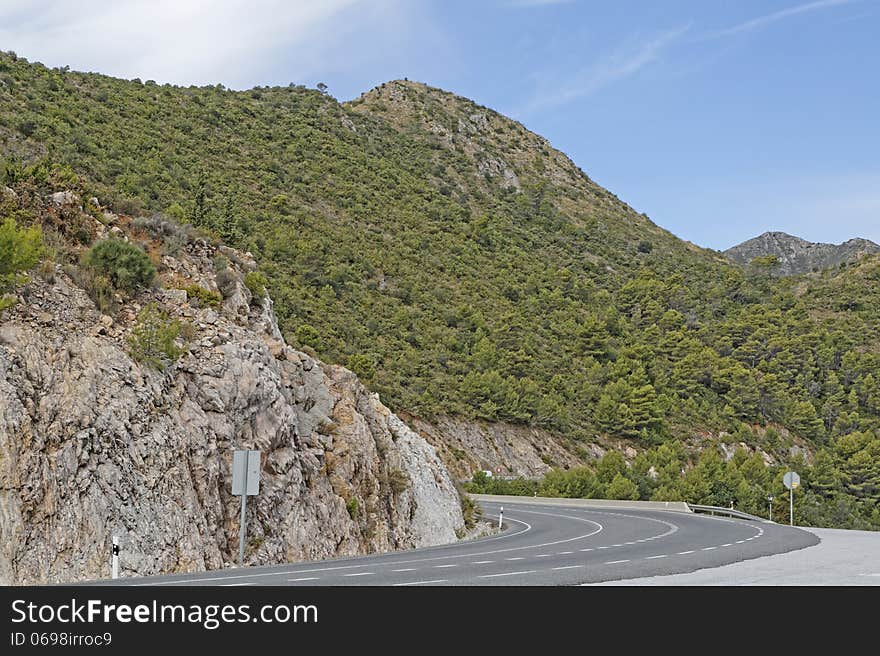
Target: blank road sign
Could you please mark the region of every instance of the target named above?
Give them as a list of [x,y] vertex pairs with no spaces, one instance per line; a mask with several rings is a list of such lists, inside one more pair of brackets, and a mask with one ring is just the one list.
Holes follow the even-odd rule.
[[232,495],[239,495],[246,494],[249,496],[257,495],[259,491],[260,465],[260,450],[235,450],[233,457],[233,469]]
[[787,489],[792,489],[797,488],[800,484],[800,477],[796,472],[790,471],[784,475],[783,482]]

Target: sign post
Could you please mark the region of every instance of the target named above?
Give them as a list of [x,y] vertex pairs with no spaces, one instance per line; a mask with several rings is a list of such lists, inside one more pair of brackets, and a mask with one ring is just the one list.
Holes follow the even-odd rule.
[[800,477],[795,471],[789,471],[784,475],[783,482],[786,488],[788,488],[790,492],[790,525],[793,526],[793,492],[800,484]]
[[246,500],[247,496],[257,495],[259,491],[260,465],[260,450],[235,450],[233,456],[233,467],[232,494],[241,496],[240,542],[239,549],[239,566],[243,567],[244,548],[246,532]]
[[772,507],[773,495],[771,494],[772,495],[768,495],[769,507],[769,515],[768,519],[772,522]]

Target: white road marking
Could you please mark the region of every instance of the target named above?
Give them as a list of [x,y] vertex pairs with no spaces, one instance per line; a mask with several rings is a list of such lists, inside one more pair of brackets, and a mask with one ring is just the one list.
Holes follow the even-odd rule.
[[678,552],[677,556],[678,555],[684,555],[694,553],[696,552],[693,550],[687,550],[689,551]]
[[705,551],[714,550],[718,548],[716,546],[712,546],[710,547],[703,548],[700,550]]
[[557,555],[568,555],[574,553],[573,551],[565,551],[561,552],[558,552]]
[[[517,510],[517,512],[565,518],[595,525],[598,528],[590,533],[548,543],[506,548],[485,552],[460,554],[384,562],[382,565],[396,565],[462,558],[521,550],[532,549],[580,540],[598,533],[604,529],[603,525],[595,521],[573,516],[531,510]],[[137,586],[148,586],[175,585],[188,582],[205,583],[216,581],[228,581],[238,579],[249,579],[265,577],[274,577],[285,574],[292,575],[306,573],[356,569],[370,566],[372,563],[365,562],[360,564],[342,565],[277,572],[245,573],[210,577],[200,576],[185,578],[174,578],[164,581],[133,584]],[[626,515],[622,513],[600,512],[598,514],[632,518],[665,524],[670,530],[650,538],[636,541],[641,542],[665,537],[677,531],[679,527],[667,521],[639,516]],[[526,527],[513,533],[506,532],[498,536],[482,539],[481,543],[497,540],[504,540],[531,531],[533,526],[519,519],[508,518],[508,520]],[[356,575],[369,575],[373,572],[366,572]],[[764,532],[760,528],[760,532],[757,538]]]
[[362,572],[360,573],[353,573],[343,575],[346,577],[356,577],[360,576],[373,575],[373,572]]
[[442,565],[435,565],[434,568],[450,568],[455,567],[458,565],[456,564],[444,564]]
[[539,554],[535,556],[538,558],[542,558],[549,557],[553,554]]
[[568,566],[563,566],[551,568],[554,570],[563,570],[583,567],[583,565],[572,565]]
[[666,558],[667,556],[667,554],[664,554],[660,555],[656,555],[644,558],[647,559],[653,559]]
[[580,550],[582,552],[589,552],[593,550],[593,548],[585,548]]
[[599,546],[598,549],[606,549],[610,547],[607,546]]
[[628,559],[623,559],[625,560],[621,560],[609,561],[604,564],[617,564],[630,562],[630,560]]
[[308,581],[319,580],[319,577],[305,577],[301,578],[298,578],[288,579],[288,582],[295,582]]
[[484,560],[482,561],[475,561],[470,564],[478,564],[476,565],[485,564],[489,564],[495,562],[491,560]]
[[720,545],[722,547],[728,547],[732,546],[732,543],[728,543]]
[[416,568],[402,568],[400,569],[393,569],[392,572],[397,572],[395,573],[404,572],[415,571],[418,569]]
[[243,586],[247,586],[254,585],[253,583],[245,582],[243,583],[239,583],[221,584],[221,587],[228,587]]
[[393,584],[393,587],[420,585],[434,584],[446,582],[446,580],[429,580],[425,581],[419,581],[413,582],[399,583]]
[[522,560],[525,558],[523,557],[508,557],[510,558],[505,558],[505,560],[510,561],[515,561]]
[[486,575],[479,576],[478,578],[489,578],[498,577],[509,576],[534,573],[537,570],[530,570],[526,571],[522,571],[502,573],[498,574]]

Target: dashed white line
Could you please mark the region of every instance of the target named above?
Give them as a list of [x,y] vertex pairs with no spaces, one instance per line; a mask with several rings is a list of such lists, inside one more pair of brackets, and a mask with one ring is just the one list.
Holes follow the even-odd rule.
[[667,556],[667,554],[663,554],[659,555],[656,555],[644,558],[647,559],[653,559],[666,558]]
[[522,560],[525,558],[523,557],[512,557],[508,558],[505,558],[505,560],[510,561],[515,561]]
[[478,578],[490,578],[508,576],[528,574],[534,573],[537,570],[530,570],[526,571],[521,571],[502,573],[498,574],[486,575],[479,576]]
[[705,551],[714,550],[718,548],[716,546],[712,546],[710,547],[703,548],[700,550]]
[[416,568],[404,568],[400,569],[393,569],[392,572],[398,572],[396,573],[402,572],[406,572],[415,571],[418,569]]
[[443,565],[435,565],[434,568],[450,568],[458,566],[455,564],[445,564]]
[[300,578],[287,579],[288,581],[289,582],[297,582],[308,581],[319,580],[319,577],[304,577]]
[[228,587],[247,586],[254,585],[254,583],[246,582],[243,583],[239,583],[221,584],[220,583],[221,587]]
[[728,543],[720,545],[722,547],[728,547],[732,546],[732,543]]
[[557,555],[568,555],[574,553],[573,551],[561,551],[563,552],[558,552]]
[[623,559],[625,560],[621,560],[609,561],[604,564],[617,564],[630,562],[630,560],[628,559]]
[[580,550],[582,552],[589,552],[593,550],[593,548],[585,548]]
[[352,573],[343,575],[343,576],[348,577],[356,577],[369,575],[373,575],[373,573],[371,572],[362,572],[358,573]]
[[549,557],[553,554],[540,554],[536,555],[536,558],[544,558]]
[[433,584],[446,582],[448,580],[428,580],[426,581],[422,581],[399,583],[393,584],[393,587],[423,585]]
[[555,571],[558,570],[564,570],[583,567],[583,565],[572,565],[568,566],[565,566],[555,567],[551,569]]
[[685,555],[693,553],[695,553],[695,551],[693,550],[687,550],[689,551],[678,552],[677,556],[678,555]]
[[494,562],[495,561],[489,560],[484,560],[482,561],[473,561],[471,564],[479,565],[484,564],[490,564]]

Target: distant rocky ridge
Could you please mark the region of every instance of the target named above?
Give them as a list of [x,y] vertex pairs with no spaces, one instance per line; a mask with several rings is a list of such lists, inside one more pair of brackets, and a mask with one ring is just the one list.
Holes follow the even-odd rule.
[[741,264],[747,264],[758,257],[773,256],[777,258],[779,264],[772,273],[784,276],[802,274],[838,266],[842,263],[856,262],[862,255],[880,253],[880,245],[868,240],[860,238],[851,239],[838,245],[825,243],[815,243],[781,232],[768,232],[723,251],[731,260]]

